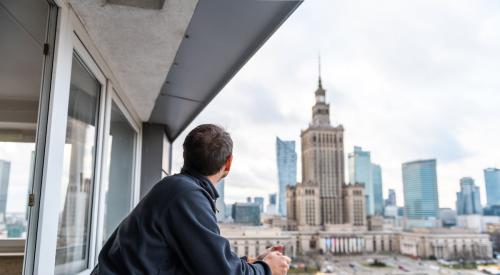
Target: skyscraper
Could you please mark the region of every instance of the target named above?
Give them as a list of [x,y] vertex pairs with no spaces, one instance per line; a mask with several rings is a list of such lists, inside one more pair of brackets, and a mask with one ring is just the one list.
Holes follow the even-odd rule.
[[10,168],[11,164],[9,161],[1,160],[0,161],[0,218],[2,223],[5,219],[6,213],[7,200],[9,183],[10,175]]
[[500,205],[500,169],[496,168],[488,168],[484,170],[485,186],[486,190],[487,200],[487,206]]
[[422,219],[434,217],[437,217],[439,208],[437,182],[436,163],[436,159],[430,159],[428,160],[420,160],[404,163],[402,164],[402,168],[404,191],[405,215],[411,219]]
[[281,140],[278,136],[276,139],[276,144],[277,162],[278,172],[279,190],[278,194],[279,198],[278,203],[278,211],[281,216],[286,216],[286,185],[294,186],[296,184],[297,164],[297,155],[295,149],[295,141],[289,141]]
[[307,129],[301,132],[302,162],[302,183],[312,182],[319,185],[319,191],[321,215],[321,224],[339,224],[343,222],[343,217],[342,186],[344,182],[344,142],[343,137],[344,129],[342,125],[334,126],[330,125],[330,110],[325,98],[327,92],[323,88],[320,75],[318,82],[318,87],[315,92],[316,103],[312,108],[312,121]]
[[225,183],[223,178],[222,180],[217,183],[216,188],[217,192],[219,195],[218,199],[216,201],[216,207],[218,211],[216,214],[217,221],[223,221],[226,217],[226,207],[224,199],[225,199]]
[[276,193],[273,193],[269,194],[269,203],[266,211],[268,215],[275,215],[277,214],[276,201],[277,203],[276,197],[277,197]]
[[372,164],[371,169],[372,176],[371,178],[371,182],[373,190],[374,213],[376,215],[383,215],[383,206],[384,208],[383,201],[382,180],[382,173],[381,166],[377,164]]
[[469,177],[465,177],[460,180],[460,191],[456,193],[457,197],[456,203],[456,207],[457,215],[482,214],[482,209],[480,199],[479,187],[474,185],[474,180]]
[[260,211],[262,214],[264,207],[264,198],[262,197],[254,197],[254,203],[258,204],[259,206]]
[[382,215],[383,213],[382,177],[380,166],[371,162],[371,155],[369,151],[363,151],[361,147],[355,146],[353,152],[348,155],[349,169],[349,184],[354,184],[359,183],[365,185],[366,209],[367,215]]
[[385,201],[385,205],[387,206],[390,205],[394,205],[398,204],[396,202],[396,194],[394,189],[389,189],[388,192],[388,197]]

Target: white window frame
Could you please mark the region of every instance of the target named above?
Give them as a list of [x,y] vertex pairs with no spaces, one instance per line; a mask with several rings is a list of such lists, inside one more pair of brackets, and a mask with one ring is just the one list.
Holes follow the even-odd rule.
[[98,124],[96,130],[96,152],[94,163],[94,182],[91,200],[91,215],[88,254],[88,268],[77,274],[90,274],[97,261],[98,254],[102,246],[103,216],[104,197],[101,193],[101,182],[108,173],[108,168],[103,166],[106,162],[104,153],[108,145],[106,135],[109,131],[111,101],[116,103],[136,132],[134,170],[130,211],[137,204],[140,198],[140,182],[142,142],[142,122],[125,95],[122,91],[108,66],[96,48],[79,19],[69,4],[64,1],[56,0],[58,7],[57,30],[54,51],[50,97],[48,112],[46,140],[42,181],[40,195],[39,211],[36,230],[32,243],[34,247],[27,248],[33,250],[34,257],[25,260],[25,264],[28,268],[24,270],[23,274],[54,274],[59,220],[59,214],[62,174],[62,165],[64,158],[64,148],[66,133],[73,53],[77,54],[92,74],[101,83],[101,90],[99,96]]
[[[133,161],[133,171],[130,203],[129,212],[133,209],[138,202],[140,193],[140,161],[142,134],[140,123],[135,120],[113,86],[109,80],[108,82],[107,88],[108,90],[108,96],[106,100],[106,111],[105,115],[106,119],[105,131],[104,138],[105,136],[103,152],[107,152],[111,149],[109,147],[110,145],[109,138],[111,117],[112,103],[114,102],[125,117],[137,135],[134,142]],[[96,256],[94,259],[94,265],[97,264],[97,258],[103,243],[104,225],[105,203],[106,195],[103,189],[104,185],[102,183],[99,192],[100,196],[98,202],[98,213],[97,211],[98,220],[96,232],[97,234],[95,250],[94,252]],[[103,169],[103,173],[101,175],[101,182],[105,182],[109,181],[109,169]],[[110,162],[108,154],[103,154],[102,164],[105,165]]]

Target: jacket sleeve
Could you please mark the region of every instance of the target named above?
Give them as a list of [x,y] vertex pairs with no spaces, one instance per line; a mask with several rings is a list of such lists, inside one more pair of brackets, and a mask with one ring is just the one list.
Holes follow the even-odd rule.
[[208,198],[199,190],[192,190],[183,193],[174,200],[167,208],[164,217],[167,222],[164,229],[165,234],[168,244],[175,252],[187,270],[192,274],[249,275],[272,275],[269,267],[263,262],[258,262],[254,264],[249,264],[243,259],[238,258],[238,256],[230,250],[230,245],[227,239],[220,235],[215,216]]

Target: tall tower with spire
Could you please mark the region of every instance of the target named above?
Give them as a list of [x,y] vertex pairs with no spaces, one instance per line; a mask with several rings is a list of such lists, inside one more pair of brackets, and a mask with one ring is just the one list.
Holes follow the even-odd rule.
[[344,129],[342,125],[335,126],[330,123],[330,105],[326,103],[326,90],[323,88],[321,76],[321,64],[319,61],[319,69],[318,86],[315,92],[315,104],[312,108],[312,120],[308,128],[301,132],[302,160],[302,182],[313,182],[319,186],[320,198],[320,216],[322,225],[343,223],[343,215],[342,186],[344,182],[344,150],[343,135]]

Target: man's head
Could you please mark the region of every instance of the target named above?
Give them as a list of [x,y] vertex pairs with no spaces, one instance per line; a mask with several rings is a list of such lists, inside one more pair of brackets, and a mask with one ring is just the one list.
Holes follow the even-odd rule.
[[233,143],[229,134],[221,127],[211,124],[203,124],[198,126],[189,133],[185,139],[183,145],[183,150],[184,166],[191,168],[206,176],[212,176],[217,175],[219,179],[226,176],[230,169],[232,158],[232,151]]

